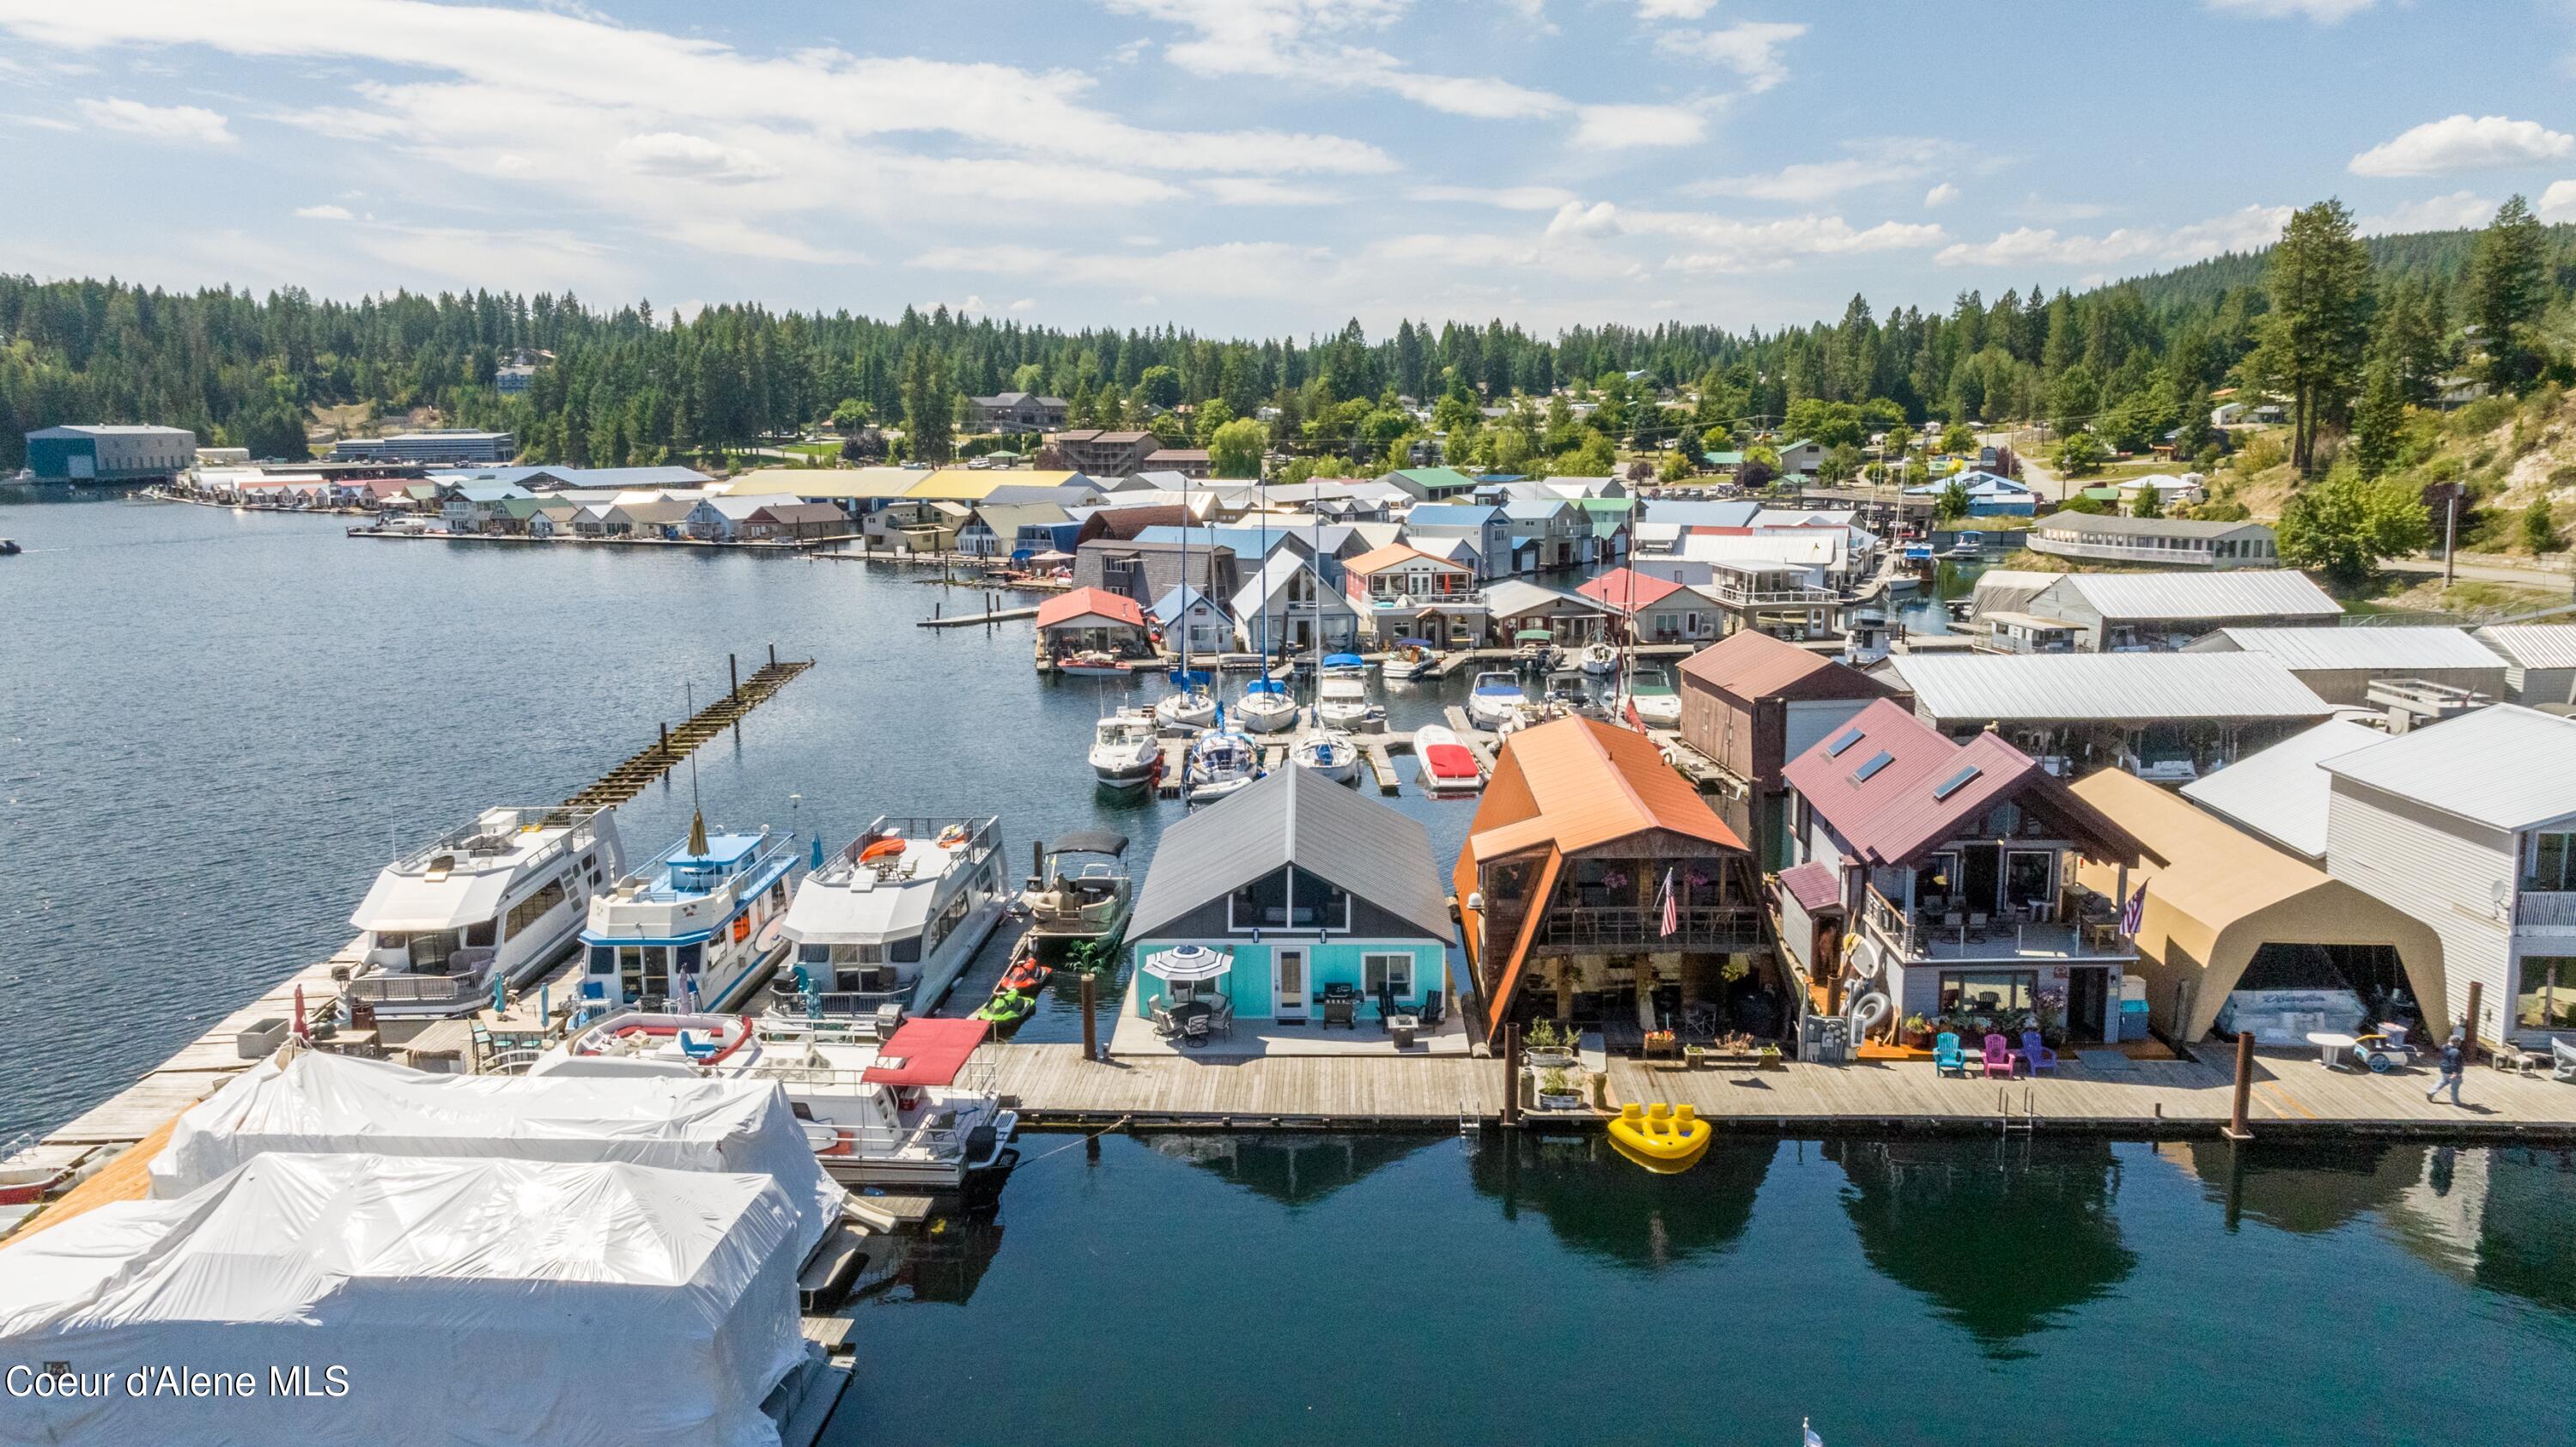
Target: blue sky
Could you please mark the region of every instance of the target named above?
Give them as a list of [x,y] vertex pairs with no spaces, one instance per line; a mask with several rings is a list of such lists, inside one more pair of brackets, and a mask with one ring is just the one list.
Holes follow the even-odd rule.
[[1796,4],[1701,0],[1065,0],[1029,4],[842,0],[721,7],[648,0],[599,5],[347,0],[0,0],[0,269],[192,285],[303,286],[322,294],[482,286],[683,308],[726,299],[884,314],[933,302],[1058,326],[1177,324],[1216,334],[1299,334],[1414,317],[1771,326],[1838,314],[1850,294],[1937,307],[1961,289],[2082,285],[2268,241],[2288,207],[2339,194],[2372,231],[2477,224],[2517,190],[2555,219],[2576,219],[2576,7],[2559,0],[2125,0],[2125,4]]

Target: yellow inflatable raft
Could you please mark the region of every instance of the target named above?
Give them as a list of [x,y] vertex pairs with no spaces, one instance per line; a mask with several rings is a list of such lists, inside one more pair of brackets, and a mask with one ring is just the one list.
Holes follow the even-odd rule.
[[1608,1121],[1607,1130],[1614,1144],[1638,1163],[1657,1170],[1683,1169],[1693,1162],[1709,1145],[1713,1133],[1707,1122],[1699,1119],[1691,1105],[1673,1107],[1660,1102],[1647,1106],[1632,1102],[1624,1106],[1620,1115]]

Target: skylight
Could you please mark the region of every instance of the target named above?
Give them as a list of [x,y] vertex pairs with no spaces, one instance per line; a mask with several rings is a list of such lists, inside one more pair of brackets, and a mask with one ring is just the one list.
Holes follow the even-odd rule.
[[1863,738],[1864,731],[1853,727],[1834,739],[1827,745],[1826,753],[1829,758],[1838,757]]
[[1856,770],[1852,777],[1854,784],[1864,783],[1893,761],[1893,755],[1888,751],[1880,750]]
[[1932,793],[1935,800],[1945,800],[1977,778],[1981,772],[1981,766],[1971,764],[1963,768],[1939,785]]

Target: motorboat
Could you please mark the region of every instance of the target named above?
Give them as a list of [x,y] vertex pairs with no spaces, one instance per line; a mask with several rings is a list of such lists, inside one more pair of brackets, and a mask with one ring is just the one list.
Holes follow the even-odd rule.
[[752,832],[709,831],[701,814],[693,814],[688,835],[592,898],[581,938],[588,955],[578,991],[584,1011],[644,1007],[729,1012],[762,984],[791,947],[780,925],[789,908],[798,858],[793,839],[764,827]]
[[363,962],[345,985],[345,998],[385,1019],[425,1019],[467,1015],[492,1000],[496,980],[513,984],[532,979],[573,947],[595,896],[619,876],[623,866],[613,810],[561,807],[499,807],[484,810],[471,822],[399,857],[382,870],[350,920],[362,933]]
[[1484,786],[1483,770],[1474,753],[1454,731],[1439,725],[1424,725],[1414,730],[1413,743],[1421,786],[1432,796],[1477,792]]
[[1441,655],[1428,640],[1408,638],[1399,640],[1395,650],[1384,659],[1380,669],[1382,677],[1392,681],[1416,681],[1435,676],[1441,664]]
[[871,1026],[883,1008],[924,1012],[938,1005],[1010,907],[997,817],[879,817],[858,837],[807,874],[786,913],[782,931],[794,947],[794,966],[773,988],[769,1019]]
[[1130,677],[1130,670],[1127,664],[1111,653],[1095,650],[1072,654],[1058,660],[1057,669],[1062,674],[1073,677],[1096,677],[1124,679]]
[[0,556],[18,555],[24,551],[22,547],[14,538],[0,537]]
[[1098,720],[1088,758],[1099,785],[1126,792],[1143,788],[1160,775],[1164,761],[1156,721],[1150,710],[1122,709]]
[[1653,728],[1678,728],[1681,716],[1681,700],[1668,672],[1659,665],[1639,665],[1632,670],[1621,691],[1615,711],[1623,720],[1628,710],[1633,707],[1640,722]]
[[1210,676],[1202,671],[1177,670],[1169,675],[1175,691],[1154,703],[1154,716],[1163,724],[1196,728],[1210,727],[1215,723],[1218,710],[1217,699],[1209,687]]
[[1277,680],[1262,677],[1248,684],[1234,711],[1234,722],[1244,730],[1257,733],[1274,732],[1292,727],[1297,721],[1298,707],[1285,684]]
[[[980,1050],[992,1027],[981,1020],[911,1019],[880,1040],[831,1040],[741,1017],[675,1016],[632,1012],[609,1018],[557,1045],[528,1074],[592,1076],[688,1075],[772,1081],[784,1090],[820,1165],[833,1179],[847,1185],[938,1191],[978,1190],[1001,1180],[1018,1158],[1010,1146],[1018,1121],[996,1093],[994,1064]],[[748,1037],[699,1033],[730,1017]],[[700,1058],[715,1039],[730,1045],[720,1058]]]
[[1323,677],[1343,676],[1363,679],[1368,671],[1367,661],[1359,655],[1348,653],[1334,653],[1323,656],[1318,665],[1319,675]]
[[1213,730],[1194,739],[1189,754],[1187,776],[1187,797],[1190,803],[1210,801],[1233,794],[1263,776],[1258,751],[1245,734]]
[[1525,689],[1518,675],[1506,670],[1488,670],[1477,673],[1471,688],[1466,708],[1472,721],[1484,727],[1497,727],[1507,719],[1513,717],[1527,701]]
[[1615,646],[1605,641],[1595,641],[1584,646],[1579,655],[1581,672],[1597,676],[1605,676],[1619,671],[1620,653]]
[[1297,738],[1290,751],[1291,762],[1297,767],[1309,770],[1333,782],[1348,782],[1356,776],[1361,754],[1359,746],[1348,734],[1336,730],[1319,728],[1306,731]]
[[1318,723],[1326,728],[1349,729],[1384,720],[1384,710],[1369,699],[1365,679],[1359,676],[1337,675],[1319,679],[1315,715]]
[[1544,627],[1519,630],[1514,636],[1516,666],[1526,671],[1543,673],[1555,667],[1563,655],[1552,634]]
[[1051,846],[1036,846],[1036,867],[1018,899],[1029,915],[1029,935],[1038,942],[1104,939],[1113,937],[1126,922],[1132,901],[1133,882],[1120,860],[1130,844],[1125,836],[1109,830],[1078,830],[1059,836]]

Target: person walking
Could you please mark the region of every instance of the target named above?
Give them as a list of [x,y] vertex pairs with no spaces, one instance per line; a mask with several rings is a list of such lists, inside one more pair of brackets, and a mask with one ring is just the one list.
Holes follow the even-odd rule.
[[2447,1088],[2454,1106],[2463,1105],[2460,1093],[2465,1067],[2464,1032],[2455,1029],[2441,1051],[2438,1062],[2438,1081],[2426,1096],[2428,1103],[2433,1101]]

